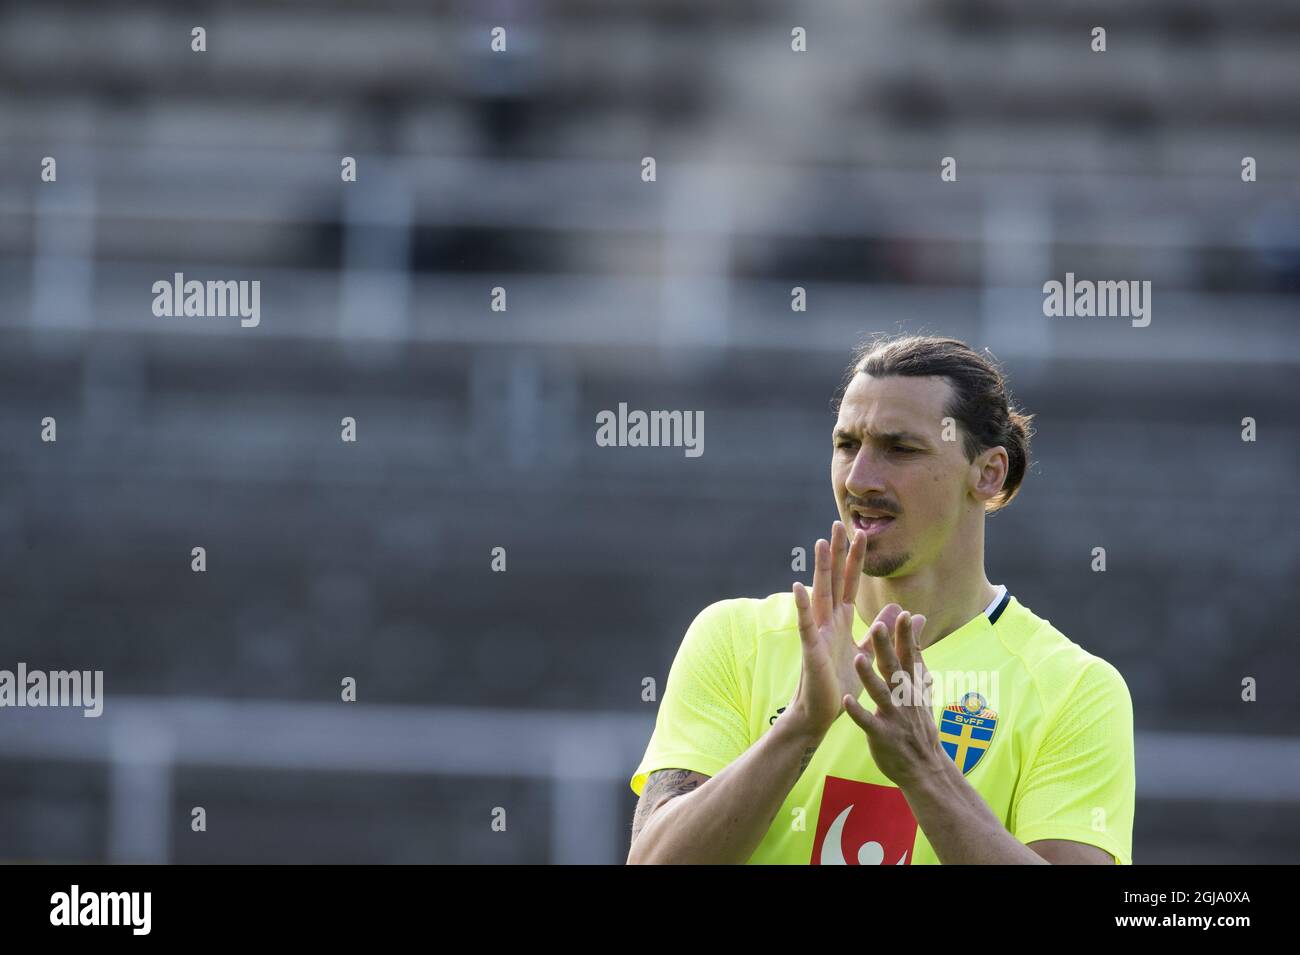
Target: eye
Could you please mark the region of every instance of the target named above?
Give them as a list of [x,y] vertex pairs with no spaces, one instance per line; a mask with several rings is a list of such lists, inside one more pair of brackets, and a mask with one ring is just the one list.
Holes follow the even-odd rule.
[[893,451],[905,454],[917,453],[919,449],[909,447],[900,445],[895,445],[892,449]]

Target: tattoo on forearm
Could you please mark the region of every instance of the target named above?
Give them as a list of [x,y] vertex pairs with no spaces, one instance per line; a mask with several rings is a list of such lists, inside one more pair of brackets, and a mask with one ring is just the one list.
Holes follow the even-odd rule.
[[[679,769],[666,769],[653,772],[648,776],[633,818],[631,840],[635,841],[654,811],[670,800],[699,788],[709,777],[691,770]],[[817,751],[817,747],[807,747],[802,756],[797,778],[807,769]]]
[[798,775],[801,776],[804,771],[810,763],[816,751],[816,747],[810,747],[805,749],[801,762]]
[[634,815],[632,837],[634,841],[653,811],[671,799],[697,789],[707,778],[693,771],[681,769],[666,769],[649,774]]

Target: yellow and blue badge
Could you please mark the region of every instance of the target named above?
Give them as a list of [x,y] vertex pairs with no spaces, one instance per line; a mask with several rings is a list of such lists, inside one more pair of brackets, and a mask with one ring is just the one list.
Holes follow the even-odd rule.
[[980,761],[990,746],[997,724],[997,714],[987,706],[987,701],[980,693],[971,691],[965,694],[959,703],[950,704],[942,711],[939,729],[941,746],[964,774],[969,773]]

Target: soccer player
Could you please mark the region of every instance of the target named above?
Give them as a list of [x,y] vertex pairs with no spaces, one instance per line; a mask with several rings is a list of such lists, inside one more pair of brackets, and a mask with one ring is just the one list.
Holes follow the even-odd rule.
[[811,863],[815,864],[1130,863],[1135,781],[1132,703],[1124,679],[1110,663],[1084,650],[985,576],[985,517],[1013,499],[1027,470],[1031,419],[1011,407],[1005,378],[994,364],[953,338],[907,336],[875,340],[861,349],[850,366],[833,433],[831,479],[840,519],[816,546],[812,592],[795,582],[790,593],[722,600],[705,608],[689,627],[674,660],[648,747],[630,782],[638,797],[628,863]]

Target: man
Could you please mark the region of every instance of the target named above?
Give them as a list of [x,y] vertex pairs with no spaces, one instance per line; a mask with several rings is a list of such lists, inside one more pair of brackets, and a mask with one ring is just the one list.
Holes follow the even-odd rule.
[[796,582],[791,593],[719,601],[702,610],[688,630],[674,661],[647,750],[631,781],[638,803],[628,862],[921,864],[1022,863],[1130,863],[1135,776],[1131,698],[1116,668],[1074,643],[984,575],[984,518],[1013,499],[1027,471],[1030,418],[1011,408],[1004,377],[993,364],[954,339],[910,336],[876,341],[861,349],[850,368],[833,433],[832,484],[840,517],[827,540],[817,540],[812,593]]

